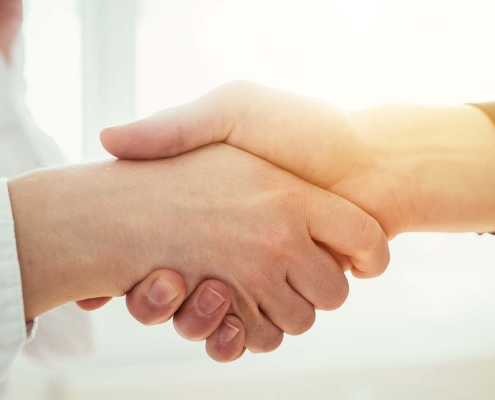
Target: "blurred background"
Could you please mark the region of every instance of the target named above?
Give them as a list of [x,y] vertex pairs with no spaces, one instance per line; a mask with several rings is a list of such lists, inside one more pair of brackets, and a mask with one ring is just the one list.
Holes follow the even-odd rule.
[[[39,127],[52,136],[72,162],[105,158],[98,139],[100,128],[132,120],[192,99],[225,82],[242,79],[327,99],[345,108],[359,108],[385,102],[458,103],[495,100],[495,2],[489,0],[53,0],[25,1],[24,41],[28,104]],[[399,399],[495,399],[495,237],[473,235],[409,234],[396,239],[391,243],[392,263],[381,278],[365,282],[350,278],[351,293],[344,307],[332,313],[319,313],[313,330],[300,337],[287,337],[280,349],[270,355],[247,355],[233,364],[221,365],[209,360],[201,344],[186,342],[176,334],[171,324],[152,328],[141,326],[128,315],[122,299],[116,299],[97,314],[102,321],[96,356],[82,362],[45,367],[20,358],[7,380],[7,390],[12,399],[64,400],[101,399],[339,399],[352,400]]]

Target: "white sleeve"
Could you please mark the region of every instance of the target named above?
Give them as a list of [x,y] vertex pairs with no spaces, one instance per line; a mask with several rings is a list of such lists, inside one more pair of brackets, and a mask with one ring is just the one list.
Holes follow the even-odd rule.
[[[28,338],[28,330],[31,330],[31,326],[26,326],[24,310],[20,269],[18,261],[15,235],[13,217],[12,212],[6,179],[0,179],[0,381],[4,378],[7,371],[15,358]],[[32,330],[33,336],[35,330]]]
[[50,311],[40,316],[37,323],[36,338],[28,343],[24,348],[23,353],[36,360],[45,363],[55,363],[89,357],[96,351],[96,338],[98,333],[96,330],[101,325],[97,324],[99,313],[83,311],[75,303],[70,303]]

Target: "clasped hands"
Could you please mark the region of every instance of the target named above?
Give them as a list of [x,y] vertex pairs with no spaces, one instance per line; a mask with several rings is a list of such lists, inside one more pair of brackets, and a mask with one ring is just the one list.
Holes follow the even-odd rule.
[[[105,130],[102,134],[102,143],[109,152],[122,159],[169,159],[148,164],[142,178],[160,182],[161,167],[173,169],[176,177],[171,184],[167,178],[163,194],[154,194],[157,208],[148,216],[157,218],[167,202],[177,202],[167,219],[160,222],[164,237],[173,242],[173,251],[163,255],[156,265],[177,271],[185,278],[188,298],[175,315],[175,327],[186,339],[199,340],[207,338],[207,350],[213,358],[223,361],[239,357],[245,347],[255,352],[271,351],[280,345],[284,333],[295,335],[303,333],[313,325],[316,309],[331,310],[338,308],[348,296],[348,282],[343,272],[349,269],[357,277],[376,277],[384,271],[389,261],[387,239],[378,222],[351,202],[332,193],[332,187],[356,173],[357,142],[346,114],[328,104],[240,82],[224,86],[196,101],[129,125]],[[227,299],[213,321],[197,305],[197,300],[208,285]],[[191,295],[191,291],[202,279],[210,279]],[[208,290],[205,295],[220,301],[216,295]],[[224,312],[228,314],[223,325],[219,323]],[[230,339],[239,329],[240,333],[233,343]],[[132,164],[124,167],[134,170],[138,167]],[[272,164],[248,155],[246,151]]]
[[[13,202],[20,261],[23,269],[26,318],[30,318],[65,302],[75,301],[86,310],[98,309],[112,297],[127,294],[127,305],[132,315],[144,324],[162,323],[174,316],[174,326],[183,337],[194,341],[205,340],[208,354],[217,361],[231,361],[240,357],[246,348],[254,352],[272,351],[281,344],[284,333],[296,335],[307,331],[315,321],[315,309],[334,310],[342,305],[348,294],[347,269],[356,277],[375,277],[383,273],[389,262],[388,240],[402,230],[401,205],[397,199],[378,192],[373,176],[367,175],[369,162],[349,116],[326,102],[306,98],[242,82],[226,85],[191,103],[159,113],[128,125],[107,129],[101,135],[102,145],[119,160],[94,164],[40,171],[14,180],[9,186]],[[51,283],[66,287],[59,295],[44,292],[47,269],[61,271],[50,275]],[[24,222],[40,226],[45,234],[31,241],[32,230],[23,230]],[[47,194],[42,198],[31,198],[33,187]],[[42,255],[35,261],[28,258],[29,253]]]
[[[383,273],[389,262],[388,240],[403,232],[422,231],[457,232],[490,232],[495,230],[494,126],[484,114],[472,106],[440,107],[386,105],[366,110],[345,113],[327,102],[237,81],[221,87],[192,102],[127,125],[105,130],[100,137],[105,148],[120,160],[70,172],[86,188],[78,193],[71,189],[70,196],[92,195],[91,205],[79,217],[90,222],[92,245],[82,269],[107,273],[102,282],[113,282],[113,286],[97,288],[111,295],[127,293],[128,310],[142,323],[160,323],[174,315],[176,331],[189,340],[206,340],[207,354],[219,361],[231,361],[241,356],[245,348],[255,352],[271,351],[280,346],[284,333],[295,335],[308,331],[315,319],[315,309],[332,310],[342,305],[348,294],[347,269],[358,278],[373,278]],[[79,304],[90,309],[106,301],[95,292]],[[71,241],[76,244],[86,230],[81,230]],[[153,282],[160,282],[158,290],[149,289]]]

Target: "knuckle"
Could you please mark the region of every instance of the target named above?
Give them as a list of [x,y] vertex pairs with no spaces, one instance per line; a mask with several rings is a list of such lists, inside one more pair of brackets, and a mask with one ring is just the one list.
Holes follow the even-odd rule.
[[347,298],[349,293],[349,285],[347,280],[344,275],[343,279],[339,279],[338,283],[334,282],[331,288],[327,290],[327,294],[321,300],[318,304],[317,307],[322,310],[327,311],[331,311],[335,310],[339,308],[343,305]]
[[[234,131],[247,133],[247,131],[240,128],[244,121],[249,120],[250,111],[258,96],[258,85],[246,81],[238,80],[224,84],[212,92],[211,96],[211,100],[222,108],[222,112],[215,117],[214,122],[216,128],[216,132],[226,132],[228,137],[222,139],[222,141],[228,138]],[[215,137],[219,137],[218,133],[215,133]],[[226,143],[232,144],[228,139]]]
[[256,306],[262,303],[270,289],[270,285],[269,280],[266,276],[262,276],[259,272],[259,274],[252,274],[252,278],[248,278],[246,287],[251,290],[251,296]]
[[295,237],[289,229],[285,227],[281,227],[272,235],[268,238],[267,243],[267,249],[274,259],[277,260],[289,258],[292,255],[297,244]]
[[284,336],[283,332],[277,329],[272,329],[269,335],[264,335],[257,340],[254,344],[248,347],[250,351],[256,354],[263,353],[268,353],[273,351],[277,349],[281,344],[283,340],[283,336]]
[[297,238],[296,234],[297,230],[284,221],[279,220],[275,222],[266,224],[261,232],[259,230],[257,235],[253,235],[255,246],[259,252],[259,256],[264,259],[264,263],[268,262],[275,266],[287,265],[291,260],[295,261],[300,258],[301,240]]
[[232,305],[237,311],[251,315],[256,315],[258,306],[263,302],[267,295],[272,289],[277,278],[275,275],[275,268],[256,268],[251,270],[240,278],[240,283],[235,284],[232,293],[233,298]]
[[314,309],[313,309],[301,314],[299,318],[293,323],[290,329],[286,330],[286,333],[293,336],[297,336],[302,334],[308,331],[312,327],[314,323],[316,318],[316,314]]
[[292,213],[298,210],[301,210],[305,205],[307,198],[305,194],[298,186],[286,188],[287,187],[281,187],[281,192],[278,201],[279,208],[286,212]]
[[355,236],[357,248],[369,253],[374,253],[379,248],[382,243],[384,239],[384,235],[382,230],[380,226],[376,220],[368,216],[361,218],[356,225],[355,232]]

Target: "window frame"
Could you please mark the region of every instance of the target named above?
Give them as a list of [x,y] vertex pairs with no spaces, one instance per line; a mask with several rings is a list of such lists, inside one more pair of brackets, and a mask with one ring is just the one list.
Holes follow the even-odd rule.
[[101,129],[135,119],[136,113],[136,30],[138,15],[138,0],[80,0],[81,4],[83,67],[83,100],[83,155],[85,160],[103,159],[107,154],[100,144],[99,135]]

